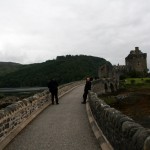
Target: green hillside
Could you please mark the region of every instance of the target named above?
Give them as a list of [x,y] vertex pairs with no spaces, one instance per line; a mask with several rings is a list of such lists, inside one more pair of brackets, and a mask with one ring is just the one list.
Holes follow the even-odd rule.
[[0,78],[0,87],[26,87],[43,86],[47,86],[47,81],[52,78],[55,78],[59,83],[60,84],[66,83],[83,79],[88,76],[97,77],[98,71],[98,67],[103,64],[108,63],[105,59],[97,57],[80,55],[73,56],[69,55],[65,56],[59,56],[54,60],[49,60],[45,62],[41,63],[26,65],[22,67],[16,71],[8,74]]
[[22,67],[22,65],[17,63],[9,62],[0,62],[0,76],[3,76],[9,73],[17,71],[17,70],[21,68],[19,67]]

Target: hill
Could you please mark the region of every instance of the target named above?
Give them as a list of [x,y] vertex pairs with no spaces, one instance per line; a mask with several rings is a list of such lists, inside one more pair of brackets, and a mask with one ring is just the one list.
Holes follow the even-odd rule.
[[45,61],[47,62],[33,64],[25,65],[21,67],[17,71],[7,74],[4,76],[0,78],[0,87],[28,87],[43,86],[47,86],[47,83],[49,79],[54,78],[61,84],[84,79],[88,76],[96,77],[98,73],[98,67],[106,63],[110,63],[104,59],[102,58],[90,56],[80,55],[73,56],[69,55],[66,56],[58,56],[55,60],[51,60]]
[[0,62],[0,76],[3,76],[9,73],[17,71],[22,65],[18,63],[8,62]]

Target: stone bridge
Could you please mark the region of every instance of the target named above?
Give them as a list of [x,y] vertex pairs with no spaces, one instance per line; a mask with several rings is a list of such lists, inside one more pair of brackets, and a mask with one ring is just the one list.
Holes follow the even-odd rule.
[[89,93],[89,102],[85,103],[87,105],[81,104],[84,86],[85,83],[83,81],[75,82],[68,84],[59,87],[59,95],[60,105],[51,105],[50,97],[48,90],[42,92],[33,96],[8,106],[4,109],[0,110],[0,150],[4,149],[7,150],[76,150],[99,150],[150,150],[150,131],[137,124],[130,118],[122,114],[118,111],[110,107],[97,97],[97,95],[105,92],[109,92],[117,90],[118,86],[115,80],[107,79],[100,79],[102,80],[93,81],[92,89]]
[[116,79],[108,78],[101,78],[101,79],[93,81],[93,85],[92,90],[93,91],[99,95],[105,93],[109,93],[117,91],[117,90],[119,87],[119,83]]

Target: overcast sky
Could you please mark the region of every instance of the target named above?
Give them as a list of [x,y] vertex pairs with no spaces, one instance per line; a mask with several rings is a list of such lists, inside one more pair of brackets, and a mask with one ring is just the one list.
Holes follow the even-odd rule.
[[150,0],[79,0],[1,0],[0,3],[0,61],[10,62],[16,62],[24,64],[31,63],[43,62],[47,60],[55,59],[57,56],[70,54],[73,55],[85,54],[104,58],[114,64],[125,64],[125,58],[135,47],[139,47],[142,52],[147,53],[147,58],[148,66],[150,69]]

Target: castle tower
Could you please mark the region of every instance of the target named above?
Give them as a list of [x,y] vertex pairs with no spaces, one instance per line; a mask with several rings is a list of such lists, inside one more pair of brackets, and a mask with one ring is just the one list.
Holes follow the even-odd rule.
[[135,71],[143,73],[147,73],[147,53],[142,53],[141,50],[140,51],[138,47],[135,47],[135,50],[131,50],[129,55],[125,58],[126,68],[127,66],[128,71]]

